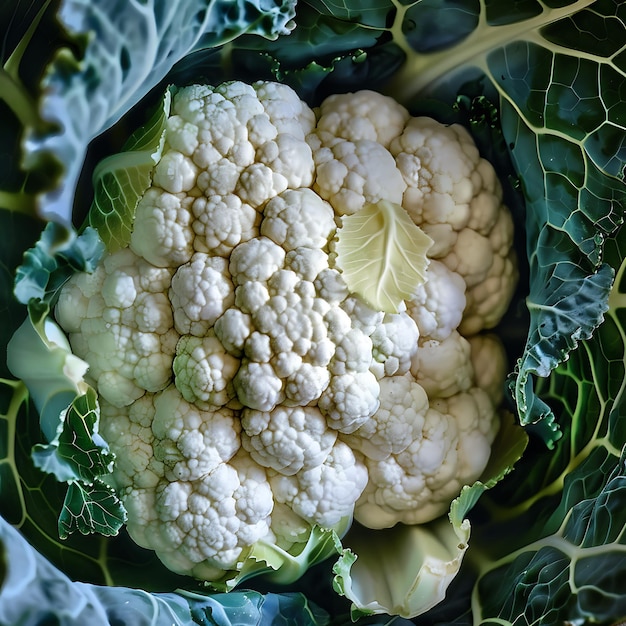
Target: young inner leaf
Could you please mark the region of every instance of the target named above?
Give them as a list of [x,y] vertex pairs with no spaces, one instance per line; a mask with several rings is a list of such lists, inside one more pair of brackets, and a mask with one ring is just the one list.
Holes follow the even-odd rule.
[[355,214],[343,217],[343,223],[338,232],[336,265],[343,272],[343,278],[351,291],[358,294],[373,308],[390,313],[397,313],[403,300],[410,298],[418,286],[425,281],[428,263],[427,252],[433,242],[413,221],[401,206],[384,199],[375,204],[368,204]]

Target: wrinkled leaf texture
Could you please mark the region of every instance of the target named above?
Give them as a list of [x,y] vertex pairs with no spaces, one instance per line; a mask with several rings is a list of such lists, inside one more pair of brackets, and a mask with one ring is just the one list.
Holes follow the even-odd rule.
[[606,319],[590,340],[585,340],[566,362],[558,366],[549,379],[539,381],[538,392],[552,406],[563,428],[563,436],[556,444],[553,454],[542,454],[536,442],[511,476],[487,496],[482,504],[492,521],[474,536],[476,550],[484,552],[479,564],[481,575],[474,591],[474,619],[481,623],[515,624],[524,623],[606,623],[626,614],[626,597],[623,584],[626,574],[626,374],[626,233],[622,231],[618,237],[606,243],[606,260],[618,269],[616,284],[611,292]]

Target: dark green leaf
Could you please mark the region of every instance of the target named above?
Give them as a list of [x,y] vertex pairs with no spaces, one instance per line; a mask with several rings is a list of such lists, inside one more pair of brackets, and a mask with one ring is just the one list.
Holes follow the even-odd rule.
[[115,492],[111,487],[96,479],[93,483],[88,485],[77,481],[70,482],[63,506],[59,518],[59,538],[64,539],[77,530],[84,535],[95,534],[106,536],[115,536],[126,521],[126,513],[122,504]]

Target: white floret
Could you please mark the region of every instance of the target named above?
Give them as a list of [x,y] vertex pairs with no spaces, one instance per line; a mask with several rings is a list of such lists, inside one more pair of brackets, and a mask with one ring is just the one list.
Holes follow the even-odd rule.
[[253,329],[251,316],[236,308],[230,308],[217,320],[214,326],[214,332],[226,350],[231,354],[235,356],[240,356],[244,349],[245,344]]
[[425,422],[425,415],[429,407],[429,399],[425,389],[409,376],[393,376],[380,379],[379,407],[372,417],[351,434],[342,434],[341,439],[370,459],[381,462],[394,454],[401,453],[422,436]]
[[384,528],[393,526],[399,522],[409,524],[424,523],[437,517],[447,511],[451,499],[459,492],[461,484],[455,474],[457,463],[458,428],[453,418],[430,408],[424,415],[422,436],[417,438],[402,452],[380,461],[364,458],[369,474],[369,482],[355,508],[355,520],[369,528]]
[[374,204],[382,200],[398,204],[402,204],[402,195],[406,185],[390,153],[379,143],[367,140],[360,140],[353,142],[331,137],[323,138],[320,147],[314,147],[314,155],[316,166],[316,177],[313,188],[319,195],[330,203],[338,215],[349,215],[355,213],[368,203]]
[[[344,332],[339,332],[335,331],[333,339],[336,343],[336,347],[334,355],[329,367],[333,375],[341,375],[356,372],[365,372],[369,370],[372,365],[373,357],[373,346],[372,339],[364,333],[361,329],[354,327],[347,327]],[[339,316],[333,318],[334,325],[336,325],[341,321],[343,321],[343,317]],[[343,311],[340,309],[333,309],[333,311]]]
[[229,268],[234,284],[239,285],[251,280],[264,281],[268,280],[272,274],[282,267],[285,259],[285,250],[266,236],[252,239],[237,246],[231,253]]
[[[481,330],[495,327],[504,315],[509,305],[513,291],[517,283],[518,273],[517,262],[512,244],[513,240],[513,223],[511,215],[506,209],[502,208],[494,225],[487,238],[487,244],[492,252],[492,263],[483,275],[474,274],[472,280],[466,279],[468,284],[467,305],[460,327],[461,332],[467,335],[475,334]],[[457,246],[457,252],[459,256],[465,252],[461,246],[462,240]]]
[[274,82],[260,81],[252,84],[258,98],[270,120],[279,133],[287,133],[299,139],[303,139],[314,129],[316,121],[314,113],[301,99],[293,89],[284,84]]
[[245,359],[242,363],[234,380],[234,384],[238,399],[243,406],[263,411],[270,411],[284,399],[283,382],[276,374],[271,364],[251,361]]
[[212,256],[199,252],[194,254],[190,261],[178,269],[172,278],[169,296],[173,311],[175,328],[181,334],[190,334],[200,337],[204,336],[219,318],[235,301],[234,287],[228,269],[228,261],[222,257]]
[[362,90],[355,93],[341,94],[335,94],[328,97],[323,101],[319,109],[317,131],[321,132],[353,142],[360,140],[367,140],[374,141],[388,148],[391,141],[401,134],[409,116],[409,112],[392,98],[370,90]]
[[175,150],[165,150],[153,171],[153,185],[161,188],[166,192],[173,194],[179,194],[183,192],[189,192],[195,187],[198,176],[198,168],[189,157]]
[[196,480],[161,483],[154,491],[141,493],[140,489],[126,495],[125,502],[134,515],[128,526],[129,533],[141,545],[154,549],[164,564],[177,573],[202,577],[207,580],[219,579],[225,570],[236,568],[238,559],[249,546],[268,536],[273,502],[272,491],[263,470],[244,455],[238,455],[229,463],[223,463]]
[[344,433],[349,433],[353,432],[369,419],[379,407],[379,384],[375,376],[369,371],[332,376],[329,384],[318,400],[318,406],[325,416],[330,427]]
[[248,204],[242,202],[240,198],[232,193],[224,196],[213,195],[209,198],[201,197],[194,199],[191,210],[195,219],[192,225],[195,235],[193,244],[196,251],[227,257],[235,246],[258,235],[258,225],[260,221],[260,214]]
[[155,458],[164,464],[166,478],[171,481],[186,480],[195,480],[209,473],[220,464],[230,460],[240,448],[240,426],[238,418],[233,411],[226,408],[215,410],[204,410],[186,401],[173,385],[154,397],[154,413],[152,428],[155,438],[154,444]]
[[256,312],[263,306],[268,304],[271,296],[266,282],[254,280],[250,280],[238,286],[235,292],[235,306],[240,310],[248,314],[252,314]]
[[116,489],[122,491],[129,487],[154,488],[162,478],[165,470],[163,463],[154,457],[154,436],[151,426],[154,413],[153,394],[146,394],[128,407],[117,408],[100,398],[101,420],[100,433],[116,456],[116,460],[112,477]]
[[232,382],[240,365],[239,359],[228,353],[212,331],[204,337],[186,336],[181,337],[177,345],[173,366],[176,387],[187,401],[203,409],[217,408],[228,404],[235,395],[235,390]]
[[277,135],[275,139],[264,144],[257,149],[256,154],[257,161],[264,164],[273,172],[276,177],[280,177],[282,181],[281,186],[293,189],[309,187],[313,183],[315,167],[310,146],[302,139],[297,138],[290,134],[282,133]]
[[470,355],[470,342],[457,332],[453,331],[447,338],[441,341],[430,340],[422,341],[412,360],[411,367],[411,372],[415,379],[426,391],[431,398],[448,397],[467,390],[474,385],[474,369]]
[[496,407],[486,391],[478,387],[473,387],[467,391],[459,393],[446,399],[437,399],[430,403],[436,409],[451,415],[455,420],[460,433],[457,449],[458,457],[457,468],[459,484],[470,484],[479,477],[486,465],[491,452],[491,445],[498,431],[500,423]]
[[348,298],[349,290],[341,274],[337,269],[331,268],[324,268],[319,273],[315,279],[314,284],[318,295],[325,301],[331,304],[341,304]]
[[329,384],[331,375],[327,366],[316,365],[307,362],[303,362],[291,373],[286,378],[284,387],[285,399],[285,403],[305,406],[318,400]]
[[386,376],[401,375],[409,371],[412,359],[418,348],[419,331],[415,321],[404,311],[396,314],[392,313],[385,314],[382,321],[371,334],[373,362],[371,368],[372,372],[379,378]]
[[341,302],[341,308],[347,312],[352,320],[352,324],[356,327],[360,328],[366,335],[370,336],[374,331],[382,322],[385,314],[383,312],[374,310],[365,303],[363,299],[355,295],[351,295]]
[[426,271],[426,281],[419,286],[411,299],[407,303],[407,312],[416,322],[422,339],[427,338],[442,341],[453,331],[459,327],[466,307],[466,283],[460,275],[448,269],[446,265],[436,260],[431,260]]
[[146,192],[137,205],[130,245],[133,251],[150,263],[158,267],[175,268],[189,260],[193,253],[194,232],[191,225],[193,218],[191,210],[193,198],[184,193],[176,194],[169,193],[153,186]]
[[261,224],[261,234],[271,239],[286,250],[290,251],[300,247],[319,249],[325,248],[336,228],[332,207],[311,190],[306,189],[290,189],[277,196],[268,202],[263,211],[263,220]]
[[490,333],[482,333],[469,338],[471,349],[471,362],[474,370],[476,386],[486,391],[495,406],[499,406],[504,398],[505,380],[508,369],[508,362],[506,352],[502,342],[497,335]]
[[364,489],[367,482],[367,471],[362,463],[345,443],[337,441],[323,463],[308,470],[304,470],[292,476],[278,474],[270,475],[270,481],[275,499],[279,502],[288,504],[294,512],[312,523],[316,523],[326,528],[332,527],[346,517],[352,515],[355,503]]
[[257,210],[270,199],[288,188],[289,182],[287,178],[264,163],[253,163],[245,168],[240,175],[234,191],[242,200]]
[[336,440],[337,433],[329,429],[323,416],[316,407],[286,407],[280,406],[268,412],[245,409],[242,415],[242,444],[256,462],[265,467],[271,468],[284,475],[290,475],[323,464]]
[[384,460],[376,461],[364,457],[369,473],[369,482],[356,506],[355,519],[369,528],[384,528],[393,526],[397,523],[413,524],[426,523],[449,510],[450,502],[459,492],[463,485],[471,484],[480,477],[488,461],[499,422],[494,405],[484,390],[474,387],[466,392],[461,392],[449,398],[431,400],[430,409],[426,412],[421,437],[416,437],[405,450]]
[[77,275],[69,281],[60,295],[55,313],[60,324],[69,331],[69,338],[73,353],[89,362],[88,379],[94,383],[103,398],[118,407],[129,405],[145,393],[159,391],[169,384],[173,357],[179,336],[173,327],[172,311],[163,290],[171,279],[171,269],[154,267],[128,249],[123,249],[106,257],[94,273]]
[[298,274],[304,280],[313,282],[323,269],[328,268],[328,255],[325,251],[318,248],[302,247],[298,247],[287,252],[285,259],[285,266]]

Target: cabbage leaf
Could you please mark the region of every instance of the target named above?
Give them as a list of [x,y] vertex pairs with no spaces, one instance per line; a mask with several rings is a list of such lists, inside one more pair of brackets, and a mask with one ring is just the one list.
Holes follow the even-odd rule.
[[88,214],[88,224],[97,231],[107,250],[111,252],[124,247],[130,243],[133,222],[137,205],[152,181],[152,172],[161,157],[165,140],[165,127],[170,110],[172,89],[166,89],[163,98],[146,124],[135,131],[124,145],[121,152],[103,159],[97,166],[93,174],[94,199]]
[[297,626],[326,626],[330,622],[327,614],[298,593],[269,594],[247,591],[209,596],[190,593],[167,593],[151,594],[143,590],[129,587],[110,587],[74,582],[37,552],[10,524],[0,517],[0,585],[1,591],[0,623],[30,626],[52,622],[65,626],[108,626],[113,623],[122,626],[188,626],[194,624],[205,626],[224,626],[276,624],[282,623]]
[[[289,32],[290,22],[294,15],[295,1],[265,2],[261,0],[211,0],[178,0],[165,3],[118,0],[96,4],[88,0],[64,0],[55,14],[53,5],[49,10],[58,22],[55,26],[62,31],[52,60],[49,47],[44,49],[43,59],[51,62],[40,69],[43,76],[39,88],[45,93],[40,108],[29,106],[30,118],[22,120],[25,133],[24,170],[29,171],[54,171],[54,188],[42,189],[35,203],[40,216],[71,224],[76,188],[85,160],[89,143],[126,113],[163,79],[176,62],[197,50],[224,45],[244,33],[273,38]],[[33,98],[22,84],[25,70],[14,56],[9,65],[13,70],[11,95],[17,92],[32,102]],[[23,98],[9,97],[4,95],[13,114],[20,115]],[[14,205],[25,197],[17,192],[4,196],[3,206]],[[35,35],[48,37],[34,29],[23,38],[27,42]],[[43,12],[51,4],[44,2]]]
[[474,560],[480,576],[473,592],[474,619],[483,623],[509,624],[542,622],[547,623],[607,623],[626,614],[626,597],[622,589],[626,573],[626,403],[624,397],[626,390],[626,235],[622,230],[618,237],[606,243],[606,260],[617,269],[617,279],[609,298],[609,307],[605,320],[591,339],[583,341],[566,362],[558,366],[548,380],[540,380],[538,390],[544,400],[553,406],[563,426],[563,437],[558,441],[552,454],[543,454],[535,441],[514,472],[480,502],[490,520],[473,535]]

